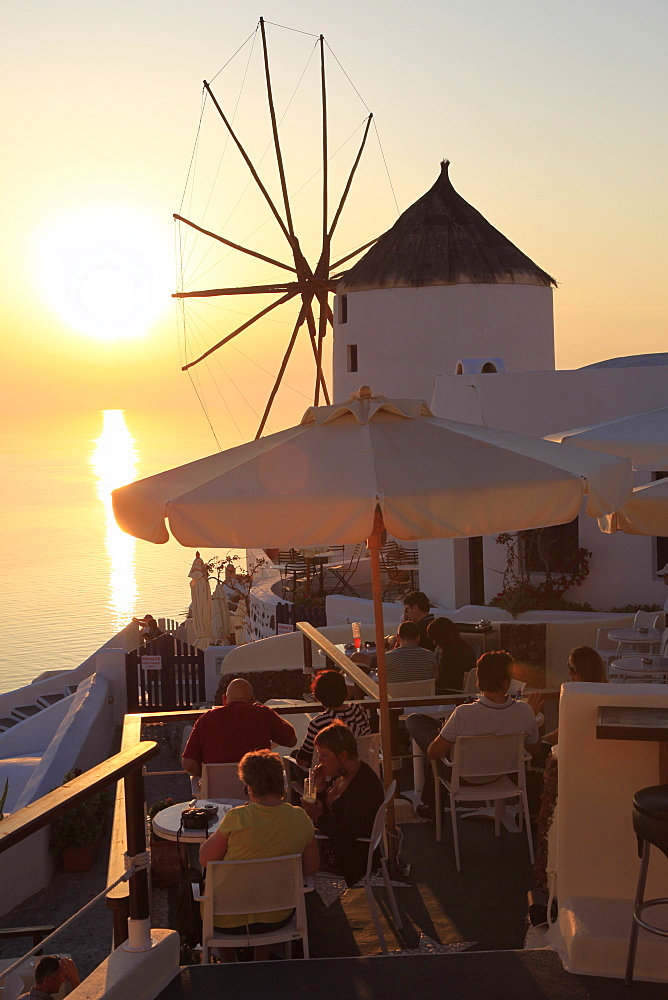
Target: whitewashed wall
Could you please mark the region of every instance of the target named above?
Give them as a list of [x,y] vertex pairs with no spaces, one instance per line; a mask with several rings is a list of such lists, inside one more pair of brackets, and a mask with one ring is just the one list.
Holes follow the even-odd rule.
[[[338,305],[335,301],[335,322],[333,342],[333,395],[335,401],[344,400],[363,384],[369,384],[374,391],[391,397],[431,399],[436,375],[455,373],[456,362],[463,358],[501,357],[507,370],[538,370],[554,368],[552,289],[546,286],[513,284],[460,284],[413,288],[379,289],[347,292],[347,323],[340,325]],[[348,344],[357,344],[358,372],[347,372],[347,348]]]

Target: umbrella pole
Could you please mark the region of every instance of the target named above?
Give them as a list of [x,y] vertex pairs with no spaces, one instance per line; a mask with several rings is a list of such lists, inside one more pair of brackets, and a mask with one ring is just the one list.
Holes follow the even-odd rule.
[[[367,540],[367,545],[370,555],[374,612],[380,712],[380,723],[381,743],[384,765],[383,769],[385,788],[389,787],[393,779],[391,727],[385,664],[385,645],[380,562],[380,549],[384,525],[381,512],[377,507],[372,533]],[[396,870],[397,852],[396,823],[395,818],[394,801],[390,800],[387,811],[388,845],[389,860],[391,869]]]

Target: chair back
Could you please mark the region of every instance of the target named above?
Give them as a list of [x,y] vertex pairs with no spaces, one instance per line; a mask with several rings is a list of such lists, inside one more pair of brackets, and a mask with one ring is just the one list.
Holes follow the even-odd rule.
[[[431,678],[423,680],[392,683],[388,684],[388,693],[391,698],[412,697],[430,697],[435,695],[435,678]],[[417,710],[411,707],[412,712]]]
[[659,655],[663,657],[668,656],[668,628],[664,628],[661,638],[660,643]]
[[455,743],[452,761],[452,786],[458,788],[461,778],[467,779],[487,777],[493,778],[517,772],[519,787],[524,787],[525,779],[524,741],[526,737],[524,731],[510,734],[478,736],[458,736]]
[[380,733],[372,733],[356,738],[358,754],[359,759],[365,763],[380,777]]
[[237,771],[238,763],[224,763],[222,764],[203,764],[200,786],[199,797],[206,798],[222,799],[226,798],[245,799],[244,784],[239,778]]
[[[463,693],[470,695],[476,695],[481,693],[477,683],[477,673],[476,668],[473,668],[465,674],[463,684]],[[516,680],[515,678],[511,678],[508,694],[513,697],[517,692],[522,692],[526,686],[526,682]]]
[[633,621],[633,628],[649,628],[653,627],[657,616],[657,612],[649,612],[640,610],[636,612]]
[[206,898],[212,908],[212,913],[229,915],[267,912],[295,907],[297,900],[303,889],[302,858],[301,853],[283,856],[249,860],[208,862],[206,873]]
[[374,853],[384,835],[385,829],[385,819],[388,805],[390,801],[394,796],[397,782],[394,778],[386,791],[384,799],[379,808],[375,816],[369,840],[369,849],[367,863],[367,874],[370,874],[372,867]]

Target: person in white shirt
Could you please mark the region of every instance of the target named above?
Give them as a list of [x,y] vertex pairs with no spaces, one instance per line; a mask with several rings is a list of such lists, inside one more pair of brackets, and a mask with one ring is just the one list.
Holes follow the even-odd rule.
[[[513,700],[508,693],[511,681],[510,670],[514,660],[506,650],[484,653],[477,662],[477,682],[482,694],[475,702],[457,706],[441,729],[438,721],[429,716],[414,714],[407,716],[406,725],[411,736],[430,759],[448,758],[458,736],[479,735],[500,735],[524,731],[526,749],[533,755],[541,750],[537,719],[543,704],[540,694],[531,694],[526,702]],[[427,815],[433,808],[433,777],[428,769],[422,793],[422,805],[427,808],[418,813]]]

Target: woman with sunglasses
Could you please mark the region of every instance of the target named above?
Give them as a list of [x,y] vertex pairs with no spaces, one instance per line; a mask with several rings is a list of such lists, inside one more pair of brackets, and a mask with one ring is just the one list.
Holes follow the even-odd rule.
[[[249,802],[226,813],[218,828],[201,846],[199,856],[200,862],[204,867],[209,861],[230,860],[248,860],[302,853],[302,867],[305,875],[314,874],[318,869],[319,856],[312,823],[302,808],[287,803],[283,767],[280,756],[270,750],[259,750],[245,754],[238,766],[239,779],[245,784]],[[292,918],[292,912],[284,910],[266,913],[227,916],[214,915],[214,926],[219,932],[233,934],[269,932],[285,925]],[[236,961],[236,950],[232,948],[221,948],[223,962]],[[268,958],[269,946],[255,946],[255,961]]]

